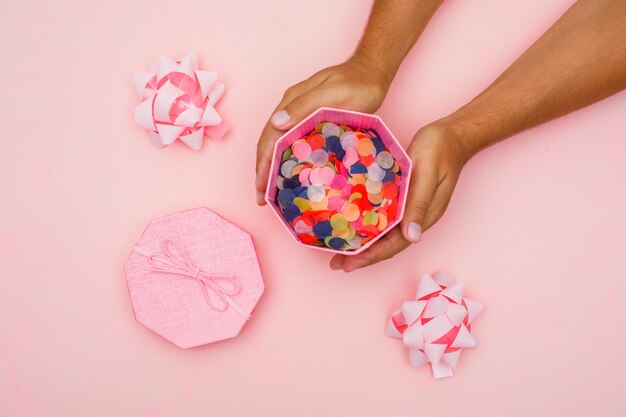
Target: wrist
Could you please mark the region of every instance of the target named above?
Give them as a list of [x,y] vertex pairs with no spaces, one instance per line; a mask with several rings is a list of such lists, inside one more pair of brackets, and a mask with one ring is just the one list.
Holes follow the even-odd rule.
[[453,139],[458,147],[461,154],[468,160],[491,143],[489,130],[487,124],[480,120],[475,120],[468,116],[462,114],[462,109],[434,122],[432,125],[445,132],[447,136]]
[[358,67],[371,81],[373,83],[386,94],[398,69],[388,63],[383,63],[376,53],[360,45],[346,62],[346,64]]
[[421,128],[419,133],[434,137],[448,149],[462,165],[463,165],[479,151],[473,147],[471,141],[467,140],[459,126],[455,124],[453,119],[443,118]]

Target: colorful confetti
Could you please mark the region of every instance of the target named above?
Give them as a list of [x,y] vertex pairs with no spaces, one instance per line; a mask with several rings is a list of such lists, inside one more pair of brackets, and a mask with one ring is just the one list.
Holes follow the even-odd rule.
[[395,219],[398,206],[399,185],[402,178],[401,168],[376,132],[372,130],[356,129],[324,121],[304,137],[300,138],[284,151],[278,172],[276,201],[284,217],[302,242],[309,245],[324,246],[337,250],[355,250],[385,230],[388,224]]

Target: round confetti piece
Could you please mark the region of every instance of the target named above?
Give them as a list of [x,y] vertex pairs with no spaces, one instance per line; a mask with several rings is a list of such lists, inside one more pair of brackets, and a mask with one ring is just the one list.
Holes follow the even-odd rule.
[[344,200],[348,200],[352,192],[352,190],[353,186],[350,184],[348,184],[342,188],[341,192],[341,196]]
[[296,206],[292,204],[289,204],[284,207],[283,213],[286,219],[287,220],[291,222],[297,217],[300,216],[301,213],[297,206]]
[[334,197],[339,197],[342,202],[346,199],[342,197],[343,194],[341,190],[333,189],[332,188],[327,190],[327,195],[329,198]]
[[367,224],[369,225],[364,225],[364,227],[358,232],[361,234],[367,236],[376,236],[380,233],[376,226],[375,225]]
[[325,165],[328,161],[329,160],[328,153],[323,149],[318,149],[313,151],[312,151],[309,158],[313,165],[317,167],[321,167]]
[[307,167],[303,168],[299,175],[299,180],[302,185],[309,185],[311,184],[310,179],[310,174],[312,170],[311,168]]
[[332,235],[334,236],[343,238],[345,241],[345,239],[349,234],[349,225],[345,230],[339,231],[335,229],[333,229]]
[[397,203],[394,199],[389,205],[387,208],[387,213],[388,219],[395,219],[397,210]]
[[346,167],[350,167],[354,164],[359,161],[359,156],[356,150],[356,149],[350,147],[346,149],[345,154],[343,161],[343,162]]
[[281,175],[285,178],[289,179],[293,176],[292,172],[296,165],[297,165],[297,161],[292,159],[291,159],[284,161],[281,166]]
[[332,228],[329,221],[322,221],[324,222],[320,222],[313,226],[313,230],[315,234],[319,237],[325,237],[330,236],[332,232]]
[[368,193],[372,194],[376,194],[380,193],[382,186],[382,182],[380,181],[373,180],[369,178],[368,178],[365,183],[366,189]]
[[329,123],[325,123],[322,127],[322,135],[323,135],[327,138],[330,136],[338,136],[341,134],[339,126],[333,123],[327,122]]
[[282,161],[285,161],[292,157],[293,153],[291,148],[289,148],[285,150],[282,155]]
[[367,169],[368,177],[370,180],[377,181],[382,181],[386,175],[386,171],[380,167],[377,163],[372,163]]
[[372,141],[374,144],[377,154],[381,152],[386,151],[386,147],[381,138],[377,136],[375,132],[371,132],[372,136]]
[[362,221],[363,225],[376,225],[378,221],[378,216],[376,212],[372,211],[368,211],[364,213],[363,219]]
[[320,169],[320,171],[319,176],[323,184],[326,185],[330,186],[334,180],[335,174],[334,170],[331,168],[326,166]]
[[304,168],[305,170],[306,166],[302,164],[297,164],[292,171],[292,177],[295,177],[298,176],[298,178],[300,173]]
[[377,154],[376,160],[379,166],[384,169],[388,170],[392,168],[394,166],[395,160],[392,155],[388,152],[387,151],[383,151]]
[[308,140],[309,145],[311,146],[312,150],[317,150],[322,148],[325,144],[325,138],[323,135],[319,134],[315,134],[311,136],[310,136]]
[[393,199],[397,197],[398,193],[398,187],[395,183],[389,182],[388,183],[384,183],[382,187],[381,188],[381,192],[384,198],[391,199]]
[[333,197],[329,197],[328,200],[328,210],[333,211],[339,211],[344,204],[345,201],[339,197],[335,196]]
[[370,203],[368,198],[360,198],[358,204],[362,211],[368,211],[373,209],[374,208],[371,203]]
[[292,149],[293,155],[300,160],[307,160],[312,152],[311,146],[304,140],[298,140],[292,145]]
[[345,217],[341,214],[335,214],[330,218],[330,222],[333,229],[338,231],[342,231],[348,228],[348,222]]
[[371,155],[372,155],[375,149],[372,141],[371,140],[367,138],[362,138],[356,145],[356,149],[358,154],[362,156]]
[[351,203],[356,200],[359,199],[360,199],[364,196],[361,193],[357,192],[353,192],[350,196],[348,200]]
[[298,235],[298,237],[300,240],[302,242],[309,245],[313,245],[316,244],[318,240],[317,236],[316,236],[312,234],[302,234]]
[[341,135],[340,138],[340,142],[342,146],[342,147],[346,152],[347,153],[348,148],[355,148],[358,141],[359,140],[355,133],[351,131],[347,131]]
[[396,178],[396,174],[391,171],[387,171],[382,181],[385,183],[388,182],[394,182]]
[[342,212],[343,215],[346,220],[350,222],[355,221],[359,218],[361,213],[360,212],[359,206],[355,204],[347,204],[344,208]]
[[365,174],[354,174],[352,177],[352,181],[351,181],[353,185],[365,185],[365,183],[367,179],[367,175]]
[[320,202],[325,196],[325,191],[323,187],[319,185],[312,185],[308,188],[307,193],[308,197],[311,202]]
[[321,168],[313,168],[310,173],[309,176],[309,180],[312,185],[318,186],[322,186],[324,184],[320,175],[321,171]]
[[315,221],[318,222],[320,222],[329,220],[330,216],[330,213],[326,211],[316,211],[315,217]]
[[311,208],[312,210],[321,211],[328,210],[329,199],[325,196],[323,196],[321,200],[319,202],[315,201],[311,201]]
[[364,156],[360,156],[359,158],[359,162],[366,167],[368,167],[374,163],[375,161],[375,157],[372,155],[366,155]]
[[305,212],[305,211],[310,209],[311,205],[309,200],[304,198],[298,197],[297,197],[293,199],[293,204],[297,206],[300,210],[301,212]]
[[350,226],[349,226],[347,230],[347,233],[345,237],[343,238],[346,240],[351,240],[355,238],[356,234],[356,230]]
[[381,193],[377,193],[373,194],[374,193],[368,193],[368,200],[372,205],[376,205],[377,206],[381,204],[383,202],[384,198],[382,194]]
[[339,249],[345,244],[345,240],[342,239],[338,237],[333,237],[326,243],[328,247],[332,248],[333,249]]
[[388,223],[387,216],[384,214],[379,212],[377,215],[378,215],[378,230],[382,232],[383,231],[387,228]]
[[354,176],[357,174],[367,174],[368,170],[366,166],[359,162],[355,162],[350,168],[350,171],[349,171],[352,176]]
[[334,189],[343,189],[348,183],[348,182],[345,176],[340,175],[336,175],[330,185]]
[[312,233],[312,228],[311,226],[306,224],[304,221],[300,220],[300,221],[294,223],[294,231],[298,234]]

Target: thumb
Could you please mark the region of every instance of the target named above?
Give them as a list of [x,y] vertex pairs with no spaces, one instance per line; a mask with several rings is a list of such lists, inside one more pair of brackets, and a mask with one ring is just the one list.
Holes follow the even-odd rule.
[[416,243],[421,239],[424,223],[430,207],[433,196],[437,186],[437,177],[433,173],[425,172],[415,172],[416,180],[411,186],[408,195],[405,212],[402,222],[402,232],[405,239],[412,243]]
[[331,90],[324,88],[314,88],[296,97],[275,113],[270,119],[273,126],[278,129],[283,130],[289,129],[307,116],[319,107],[337,105],[339,101],[335,95],[331,94]]

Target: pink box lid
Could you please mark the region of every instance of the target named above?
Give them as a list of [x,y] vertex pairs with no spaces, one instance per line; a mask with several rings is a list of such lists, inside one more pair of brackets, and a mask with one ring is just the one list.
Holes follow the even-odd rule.
[[124,270],[135,317],[137,321],[181,348],[188,348],[235,337],[252,314],[265,287],[251,235],[213,212],[206,208],[197,208],[151,220],[124,265]]

